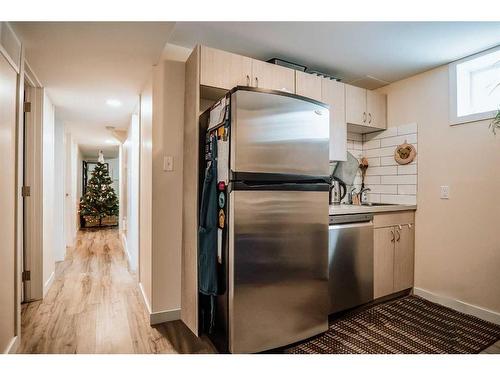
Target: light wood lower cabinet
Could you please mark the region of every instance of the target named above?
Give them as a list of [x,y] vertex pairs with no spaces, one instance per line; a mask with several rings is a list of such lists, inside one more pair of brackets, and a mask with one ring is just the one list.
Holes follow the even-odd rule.
[[[379,221],[376,214],[374,222],[375,226],[374,233],[374,299],[414,287],[414,218],[413,213],[399,213],[397,214],[385,214]],[[389,223],[393,225],[377,227],[377,223]],[[392,224],[402,218],[408,219],[400,224]]]
[[374,298],[376,298],[393,293],[394,267],[394,227],[389,227],[387,228],[379,228],[374,230]]
[[395,226],[395,236],[396,234],[394,257],[394,292],[396,292],[413,287],[414,283],[414,225],[410,224],[402,225],[401,228]]

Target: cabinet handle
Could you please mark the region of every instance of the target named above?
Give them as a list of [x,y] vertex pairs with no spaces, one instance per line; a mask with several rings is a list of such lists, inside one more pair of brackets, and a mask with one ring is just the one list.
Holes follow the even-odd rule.
[[399,230],[396,230],[396,231],[398,235],[397,239],[396,240],[398,243],[400,241],[401,235]]
[[258,77],[255,77],[255,84],[256,86],[254,87],[258,88]]
[[394,242],[395,240],[395,235],[394,230],[391,230],[391,236],[392,234],[391,238],[391,242]]
[[363,112],[363,123],[366,123],[366,112]]
[[369,116],[369,122],[367,123],[371,124],[372,120],[372,116],[370,112],[368,116]]
[[251,76],[247,75],[246,74],[247,86],[250,86],[250,77]]
[[412,227],[412,224],[407,224],[409,229],[413,228]]

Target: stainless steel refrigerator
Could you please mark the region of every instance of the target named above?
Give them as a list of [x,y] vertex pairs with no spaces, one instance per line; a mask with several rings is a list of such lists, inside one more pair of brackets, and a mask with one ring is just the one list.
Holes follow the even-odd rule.
[[292,344],[327,330],[329,302],[328,289],[328,244],[329,110],[327,105],[310,99],[282,92],[243,87],[236,87],[209,112],[208,134],[216,134],[218,138],[218,180],[227,185],[226,196],[221,205],[222,225],[219,237],[219,261],[224,270],[225,293],[217,298],[215,329],[211,337],[220,350],[236,353],[260,352]]

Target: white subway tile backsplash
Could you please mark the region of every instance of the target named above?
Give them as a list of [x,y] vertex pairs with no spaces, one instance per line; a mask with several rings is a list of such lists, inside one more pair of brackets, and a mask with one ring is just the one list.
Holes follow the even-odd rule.
[[381,177],[379,176],[371,176],[367,175],[365,178],[365,184],[370,185],[376,184],[380,184],[381,182]]
[[360,141],[353,141],[353,149],[356,150],[363,150],[363,143]]
[[417,135],[415,134],[406,134],[408,135],[404,135],[393,137],[385,138],[380,140],[381,143],[381,147],[396,146],[397,146],[406,142],[412,144],[417,142]]
[[[417,159],[408,165],[400,165],[393,159],[396,146],[405,142],[412,143],[417,149],[417,123],[411,123],[396,127],[392,127],[384,131],[362,135],[355,133],[347,133],[347,149],[355,158],[367,157],[369,165],[365,179],[365,186],[371,189],[367,196],[369,202],[379,203],[408,204],[416,204],[417,198]],[[361,174],[359,170],[352,186],[347,189],[354,187],[358,192],[361,186]]]
[[410,163],[412,164],[402,165],[398,166],[398,174],[401,175],[410,175],[417,174],[417,164]]
[[409,123],[411,124],[402,125],[397,127],[398,132],[398,135],[403,135],[408,134],[417,133],[417,124],[415,123]]
[[414,205],[417,203],[417,199],[416,195],[389,195],[381,194],[380,197],[381,203],[401,204]]
[[387,156],[385,157],[381,157],[380,160],[380,165],[383,166],[396,166],[399,164],[395,161],[394,156]]
[[373,157],[375,158],[367,158],[369,166],[369,168],[372,167],[377,167],[381,165],[381,158],[377,157]]
[[397,136],[398,134],[398,129],[394,127],[392,127],[380,132],[370,133],[364,135],[364,141],[367,141],[377,139],[381,139],[389,137]]
[[367,176],[374,175],[378,175],[382,176],[387,175],[394,175],[398,174],[398,167],[396,166],[386,166],[382,167],[368,167],[366,174]]
[[368,158],[371,157],[376,157],[389,156],[394,155],[394,147],[385,147],[383,148],[367,150],[364,151],[364,156]]
[[366,150],[380,148],[381,146],[381,141],[378,139],[374,139],[376,140],[372,140],[363,142],[362,146],[363,150]]
[[417,184],[417,175],[393,175],[389,176],[381,176],[381,184],[403,184],[401,185],[407,184],[411,185],[412,184]]
[[379,194],[367,193],[367,198],[369,202],[376,203],[380,203],[381,199],[381,195]]
[[396,185],[368,185],[367,183],[367,187],[371,189],[370,193],[390,194],[398,194],[398,186]]
[[[416,195],[417,191],[417,186],[415,185],[398,185],[398,194],[407,195]],[[393,185],[389,185],[387,186],[391,186]]]

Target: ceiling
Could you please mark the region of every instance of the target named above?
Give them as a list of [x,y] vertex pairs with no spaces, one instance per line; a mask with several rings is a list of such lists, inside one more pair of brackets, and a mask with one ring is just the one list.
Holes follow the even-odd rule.
[[[56,121],[62,122],[72,133],[84,153],[95,154],[98,149],[108,150],[113,153],[118,143],[109,144],[115,140],[106,127],[126,128],[138,103],[138,96],[153,66],[158,60],[175,24],[171,22],[13,22],[13,27],[25,45],[28,62],[38,77],[56,108]],[[121,102],[121,107],[111,107],[105,103],[109,99],[115,99]]]
[[[162,55],[185,59],[189,51],[174,45],[191,48],[198,43],[265,60],[275,57],[299,63],[363,87],[375,88],[495,46],[500,44],[500,22],[13,22],[13,27],[25,44],[28,61],[47,91],[56,108],[56,120],[63,123],[72,133],[84,153],[93,155],[100,149],[115,154],[117,142],[107,127],[126,128],[138,102],[138,96],[153,66]],[[113,108],[106,104],[107,99],[118,99],[123,106]]]
[[[177,22],[169,43],[190,47],[198,43],[264,60],[276,57],[299,63],[315,70],[334,75],[346,82],[350,82],[365,78],[365,84],[374,85],[365,76],[370,76],[382,81],[376,86],[380,87],[387,82],[393,82],[450,62],[500,44],[500,22]],[[364,86],[363,82],[359,81],[359,86]]]

